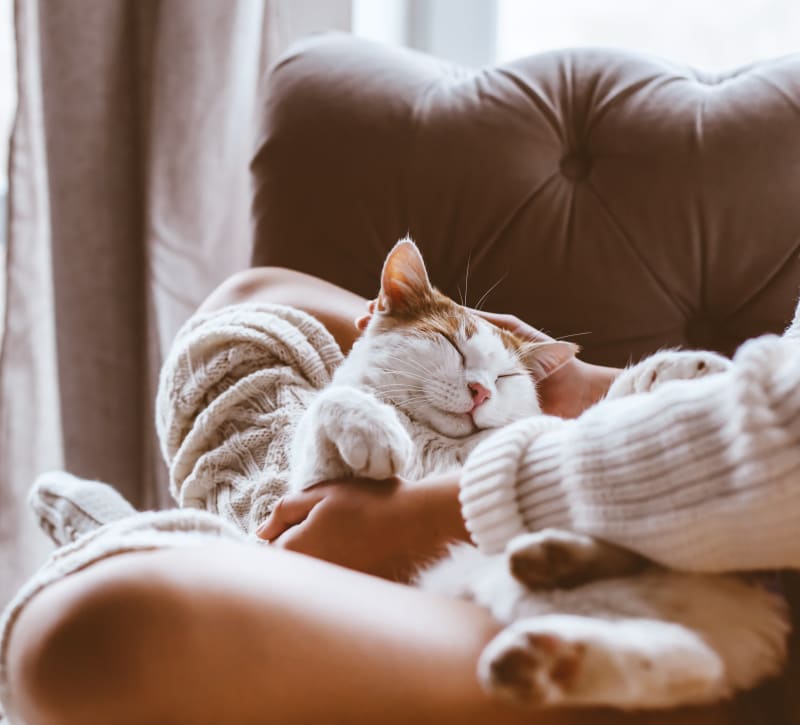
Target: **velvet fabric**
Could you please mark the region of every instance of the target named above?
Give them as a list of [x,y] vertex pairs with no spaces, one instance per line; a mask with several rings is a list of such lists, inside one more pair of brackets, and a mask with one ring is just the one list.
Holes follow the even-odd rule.
[[[782,332],[791,320],[800,286],[800,54],[714,75],[659,59],[615,50],[565,50],[528,57],[497,67],[469,70],[408,50],[392,49],[344,35],[321,35],[294,45],[264,80],[261,141],[253,161],[255,237],[253,264],[285,266],[314,274],[369,297],[375,294],[384,255],[397,239],[409,233],[422,248],[432,281],[450,296],[497,311],[510,312],[557,337],[565,336],[582,346],[585,360],[622,366],[666,346],[713,349],[730,355],[748,337]],[[800,723],[800,698],[795,684],[800,667],[800,635],[795,635],[788,675],[734,702],[736,723]],[[800,630],[800,584],[796,575],[785,575],[784,582]]]
[[280,60],[264,83],[263,138],[254,160],[256,236],[253,263],[286,266],[315,274],[367,296],[375,293],[381,261],[393,242],[408,232],[423,249],[433,283],[458,300],[463,292],[471,305],[492,288],[483,305],[493,310],[511,312],[556,336],[572,336],[590,361],[620,365],[665,346],[709,348],[730,354],[745,338],[786,328],[800,287],[800,54],[713,76],[659,59],[615,50],[566,50],[528,57],[500,66],[470,71],[412,51],[388,48],[344,35],[321,35],[296,45]]

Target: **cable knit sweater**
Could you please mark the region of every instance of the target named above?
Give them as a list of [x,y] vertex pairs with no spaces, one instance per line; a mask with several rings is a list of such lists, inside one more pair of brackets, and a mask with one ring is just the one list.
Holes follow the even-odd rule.
[[[565,526],[625,545],[670,566],[701,570],[800,567],[800,312],[784,338],[769,336],[750,341],[740,349],[729,372],[693,381],[670,383],[645,396],[603,402],[573,422],[549,417],[530,418],[499,432],[473,451],[462,477],[462,512],[478,545],[496,552],[516,533],[545,526]],[[199,510],[141,514],[110,523],[58,550],[11,602],[0,619],[0,702],[8,703],[6,657],[9,634],[21,610],[36,592],[71,572],[121,552],[177,546],[199,546],[223,538],[245,543],[286,488],[288,448],[294,425],[311,397],[328,382],[343,356],[334,339],[313,317],[279,305],[251,304],[195,315],[180,331],[163,366],[157,402],[157,430],[169,469],[171,492],[181,506]]]
[[156,407],[157,430],[164,458],[169,467],[171,493],[181,507],[197,508],[220,515],[246,533],[253,533],[286,489],[289,447],[294,426],[313,395],[326,385],[344,356],[334,339],[317,320],[300,311],[280,305],[241,304],[194,316],[180,330],[162,368]]
[[514,534],[546,527],[562,527],[589,534],[637,551],[670,567],[701,571],[800,568],[800,327],[796,319],[783,338],[768,335],[748,342],[737,351],[730,371],[695,380],[671,382],[647,394],[602,402],[574,421],[548,418],[526,420],[505,429],[483,442],[468,459],[462,479],[461,508],[474,541],[486,551],[499,551]]
[[[800,567],[800,310],[784,337],[765,336],[742,345],[729,371],[695,380],[667,384],[646,395],[604,401],[574,421],[542,416],[522,421],[497,433],[472,452],[462,477],[461,508],[474,541],[487,551],[498,551],[517,533],[549,526],[571,528],[626,546],[670,567],[709,571]],[[301,312],[273,304],[237,305],[194,317],[181,330],[164,365],[157,403],[157,425],[163,453],[169,465],[172,494],[182,507],[193,507],[219,514],[245,533],[252,533],[285,489],[289,441],[296,421],[313,394],[328,382],[343,355],[333,339],[317,321]]]

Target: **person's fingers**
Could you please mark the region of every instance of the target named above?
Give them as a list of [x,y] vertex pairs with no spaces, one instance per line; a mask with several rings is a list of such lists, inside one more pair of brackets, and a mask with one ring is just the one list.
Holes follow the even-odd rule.
[[378,300],[374,299],[368,302],[367,306],[368,310],[367,314],[357,317],[354,321],[355,327],[359,330],[363,331],[367,326],[371,318],[375,311]]
[[271,540],[271,545],[290,551],[320,558],[320,553],[315,545],[316,541],[316,537],[310,536],[306,529],[305,523],[303,523],[286,530],[275,539]]
[[341,555],[336,544],[337,538],[332,540],[329,528],[324,526],[320,530],[318,514],[325,506],[311,508],[304,520],[286,529],[274,539],[270,540],[271,545],[291,551],[332,561],[336,563],[345,564],[344,560],[337,560]]
[[488,312],[484,310],[479,310],[472,308],[467,308],[472,312],[503,329],[507,329],[511,331],[515,331],[522,326],[521,320],[512,315]]
[[495,325],[535,342],[552,342],[553,338],[541,331],[523,322],[513,315],[493,313],[481,310],[468,309]]
[[312,490],[286,496],[278,501],[267,520],[257,529],[256,533],[259,538],[273,541],[288,529],[304,521],[310,512],[323,497],[321,494]]

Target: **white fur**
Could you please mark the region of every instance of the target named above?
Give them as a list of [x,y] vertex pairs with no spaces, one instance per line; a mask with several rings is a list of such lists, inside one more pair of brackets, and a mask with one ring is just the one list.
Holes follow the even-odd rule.
[[[296,491],[322,480],[352,475],[379,479],[401,474],[416,479],[433,472],[445,472],[461,466],[472,449],[490,432],[506,424],[541,412],[534,385],[521,362],[505,348],[488,323],[478,319],[478,331],[468,338],[463,331],[454,337],[465,359],[447,340],[406,331],[377,332],[368,330],[335,373],[332,383],[317,396],[298,424],[292,449],[290,487]],[[473,405],[467,382],[479,382],[492,396],[476,410],[472,419],[467,413]],[[355,446],[359,451],[358,456],[348,455]]]
[[648,392],[668,382],[687,380],[726,370],[732,365],[729,359],[715,353],[702,351],[687,351],[663,350],[652,355],[639,364],[625,370],[611,385],[606,395],[607,398],[616,398],[638,393]]
[[[651,708],[715,702],[779,672],[785,657],[788,617],[783,598],[735,576],[710,576],[669,572],[653,567],[636,576],[602,579],[569,589],[532,592],[511,575],[507,554],[486,555],[467,544],[452,545],[449,556],[418,576],[418,586],[438,594],[471,600],[486,608],[507,627],[486,647],[479,664],[480,681],[489,689],[526,705],[607,705],[624,708]],[[585,644],[584,653],[576,658],[574,679],[567,683],[546,682],[555,657],[572,653],[575,644]],[[497,677],[495,664],[519,654],[528,654],[526,671],[517,672],[531,687]],[[547,634],[553,646],[547,653],[523,636],[527,633]],[[558,532],[566,542],[570,532]],[[597,670],[602,663],[603,677]]]
[[[528,706],[606,705],[624,708],[654,708],[716,701],[778,672],[786,655],[787,615],[781,598],[738,577],[704,576],[668,572],[653,566],[633,575],[634,556],[569,532],[545,531],[512,541],[505,555],[487,556],[468,544],[452,547],[450,555],[418,575],[418,584],[427,590],[475,601],[508,626],[488,645],[478,664],[479,678],[489,690]],[[300,422],[294,439],[290,485],[295,491],[324,479],[353,475],[382,479],[396,474],[415,478],[458,468],[478,442],[496,428],[540,412],[534,384],[519,361],[484,321],[478,320],[478,332],[468,339],[462,330],[455,339],[458,350],[444,338],[382,329],[376,319],[335,374],[332,384],[319,394]],[[646,392],[677,378],[697,377],[725,369],[730,363],[716,354],[664,351],[623,372],[608,392],[610,397]],[[566,589],[553,571],[553,588],[532,590],[512,576],[510,560],[517,557],[531,567],[545,567],[553,552],[577,572],[597,562],[601,578]],[[492,397],[470,417],[469,382],[480,382]]]

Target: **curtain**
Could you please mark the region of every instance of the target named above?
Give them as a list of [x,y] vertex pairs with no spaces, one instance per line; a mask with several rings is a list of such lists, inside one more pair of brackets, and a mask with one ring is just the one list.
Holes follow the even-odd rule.
[[[223,278],[248,265],[251,242],[249,162],[255,139],[258,81],[266,64],[296,35],[309,29],[309,2],[245,0],[15,0],[19,105],[11,142],[5,324],[0,360],[0,604],[6,601],[50,549],[27,510],[25,495],[36,474],[56,467],[113,484],[139,509],[168,506],[165,468],[155,442],[153,404],[160,362],[179,326]],[[320,21],[349,23],[349,2],[326,3]]]

